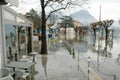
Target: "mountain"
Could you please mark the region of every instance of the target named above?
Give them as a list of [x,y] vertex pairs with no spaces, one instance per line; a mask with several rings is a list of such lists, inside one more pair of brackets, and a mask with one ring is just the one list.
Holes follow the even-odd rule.
[[113,30],[114,28],[114,36],[120,36],[120,26],[119,21],[116,21],[110,26]]
[[69,16],[74,17],[72,18],[78,21],[84,25],[88,25],[93,22],[96,22],[98,20],[96,19],[86,10],[81,10],[79,11],[74,13]]

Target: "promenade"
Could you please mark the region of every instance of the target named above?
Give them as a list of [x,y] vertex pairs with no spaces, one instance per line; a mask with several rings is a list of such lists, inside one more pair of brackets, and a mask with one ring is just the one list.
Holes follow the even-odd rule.
[[91,70],[91,73],[88,77],[88,71],[87,73],[88,68],[88,64],[81,60],[80,62],[78,59],[79,58],[74,58],[72,54],[69,53],[67,49],[66,49],[62,43],[58,43],[57,45],[51,45],[51,47],[49,49],[48,55],[40,55],[42,54],[36,55],[35,61],[36,59],[36,63],[35,67],[36,73],[33,78],[33,80],[102,80],[100,76],[98,76],[95,72]]

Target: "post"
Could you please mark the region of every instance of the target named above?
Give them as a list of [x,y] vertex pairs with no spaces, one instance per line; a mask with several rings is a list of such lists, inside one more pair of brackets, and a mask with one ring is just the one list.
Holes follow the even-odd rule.
[[73,49],[73,55],[75,55],[74,48]]
[[90,80],[89,76],[90,70],[90,57],[88,57],[88,80]]
[[79,62],[79,48],[78,50],[78,64]]
[[116,75],[114,75],[114,80],[116,80]]
[[68,46],[70,46],[69,49],[70,55],[71,53],[71,45]]
[[98,68],[99,71],[99,64],[100,66],[99,61],[100,53],[98,52],[97,62],[98,66],[97,68]]
[[14,53],[15,61],[19,60],[17,58],[17,53]]

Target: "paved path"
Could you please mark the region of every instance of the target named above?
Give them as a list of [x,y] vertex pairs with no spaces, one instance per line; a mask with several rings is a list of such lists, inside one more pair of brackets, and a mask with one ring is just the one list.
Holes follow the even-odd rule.
[[[38,55],[36,56],[36,60],[37,64],[35,65],[36,73],[37,71],[36,75],[35,75],[33,80],[88,80],[88,62],[83,61],[85,60],[80,60],[80,57],[78,61],[78,57],[77,55],[73,56],[71,53],[70,55],[67,49],[66,51],[66,48],[61,44],[56,44],[58,45],[53,45],[49,48],[49,52],[48,55]],[[97,72],[95,72],[91,69],[90,68],[89,80],[103,80],[100,76],[95,73]]]
[[68,51],[63,47],[59,47],[57,51],[49,51],[49,54],[47,55],[37,55],[36,58],[37,63],[35,67],[37,72],[39,72],[35,75],[33,80],[87,80],[87,76],[81,69],[78,63],[75,59],[72,58],[72,54],[71,56]]

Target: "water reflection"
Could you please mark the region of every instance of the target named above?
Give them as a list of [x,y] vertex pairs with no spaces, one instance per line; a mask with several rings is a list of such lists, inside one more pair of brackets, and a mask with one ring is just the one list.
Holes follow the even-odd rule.
[[47,78],[47,69],[46,71],[47,67],[47,55],[42,55],[41,60],[42,58],[42,63],[44,70],[45,75]]
[[74,60],[75,58],[75,53],[73,48],[73,51],[72,56]]
[[17,35],[16,26],[9,24],[5,24],[5,31],[6,45],[6,49],[7,57],[8,61],[14,60],[13,57],[13,55],[14,57],[13,52],[14,54],[13,49],[18,49],[16,48],[17,46]]
[[[88,34],[84,35],[85,36],[84,37],[80,37],[83,36],[82,34],[78,34],[74,36],[76,37],[69,39],[71,38],[66,39],[75,49],[75,51],[79,50],[80,52],[79,51],[80,55],[82,53],[86,54],[88,51],[88,50],[92,51],[97,54],[98,54],[98,59],[99,57],[100,56],[107,58],[114,58],[112,57],[117,58],[119,53],[119,47],[117,46],[120,46],[120,36],[114,35],[113,37],[109,36],[107,43],[105,42],[105,38],[104,34],[101,39],[101,37],[98,37],[98,33],[96,34],[97,36],[96,35],[96,40],[94,39],[94,35],[91,35],[91,32],[88,36]],[[68,33],[66,34],[69,34],[68,38],[69,36],[73,36]],[[74,57],[76,56],[72,55],[74,59]],[[115,55],[113,54],[117,54],[117,56]],[[115,51],[117,52],[114,52]]]

